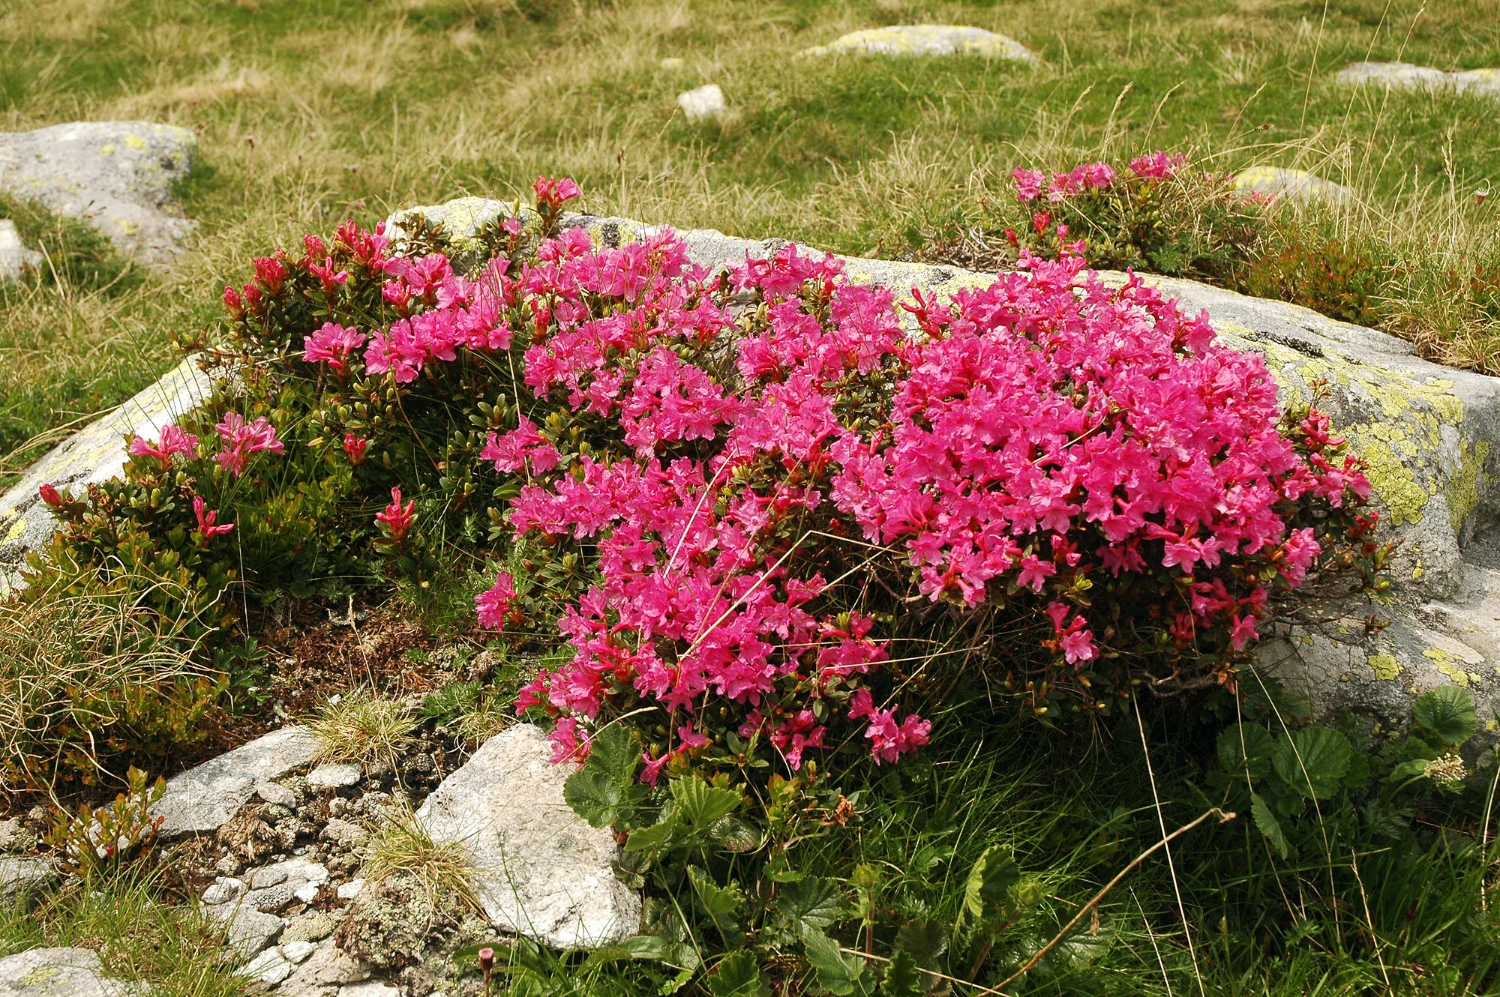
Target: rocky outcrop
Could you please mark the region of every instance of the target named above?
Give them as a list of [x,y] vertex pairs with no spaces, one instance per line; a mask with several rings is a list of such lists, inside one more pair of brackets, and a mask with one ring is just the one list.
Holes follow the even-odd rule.
[[89,949],[56,947],[34,949],[0,959],[0,997],[141,997],[148,989],[140,984],[127,983],[105,975],[98,955]]
[[186,128],[139,121],[74,122],[20,133],[0,133],[0,191],[38,203],[56,214],[86,222],[123,252],[147,264],[163,265],[174,261],[179,241],[193,229],[193,223],[176,211],[172,187],[188,175],[196,152],[196,137]]
[[281,728],[174,777],[168,782],[165,795],[152,807],[152,813],[164,820],[159,833],[164,837],[214,831],[225,825],[256,792],[257,783],[274,779],[310,764],[318,754],[319,744],[305,727],[290,726]]
[[557,948],[590,947],[622,939],[639,931],[641,899],[617,878],[613,868],[619,849],[610,830],[593,828],[574,813],[563,798],[563,783],[571,768],[550,762],[551,750],[541,729],[532,725],[518,725],[490,739],[430,795],[418,814],[435,842],[461,842],[478,869],[474,890],[487,916],[500,929],[526,935]]
[[805,49],[800,54],[805,57],[812,57],[848,53],[890,56],[931,56],[972,55],[1035,63],[1036,57],[1030,50],[1013,39],[978,27],[949,25],[920,24],[888,26],[851,32],[827,44]]

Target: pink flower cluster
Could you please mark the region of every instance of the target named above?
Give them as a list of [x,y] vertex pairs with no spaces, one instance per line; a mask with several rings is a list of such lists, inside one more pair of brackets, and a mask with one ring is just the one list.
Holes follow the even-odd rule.
[[153,444],[138,435],[134,437],[128,447],[128,453],[133,456],[147,456],[156,459],[163,469],[169,466],[173,454],[181,454],[190,460],[195,456],[198,439],[196,435],[187,432],[175,425],[169,424],[161,432],[159,443]]
[[214,461],[236,478],[243,474],[250,456],[257,452],[284,453],[284,443],[278,439],[276,430],[263,416],[248,424],[239,413],[228,412],[215,427],[223,443],[223,449],[213,457]]
[[[1067,173],[1054,173],[1050,177],[1044,172],[1017,167],[1011,174],[1017,197],[1023,203],[1030,203],[1044,197],[1048,201],[1059,202],[1078,195],[1112,188],[1118,175],[1114,167],[1102,161],[1080,164]],[[1170,179],[1187,165],[1187,157],[1182,154],[1170,154],[1164,151],[1156,151],[1131,159],[1129,168],[1134,177],[1144,180],[1155,181]]]

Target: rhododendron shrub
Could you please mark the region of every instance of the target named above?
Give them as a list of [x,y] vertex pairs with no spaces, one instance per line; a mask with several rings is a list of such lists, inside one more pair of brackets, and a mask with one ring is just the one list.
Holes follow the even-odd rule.
[[936,233],[914,252],[918,257],[987,268],[1014,266],[1023,249],[1039,256],[1084,255],[1093,266],[1105,269],[1134,269],[1224,283],[1233,281],[1262,241],[1268,216],[1263,201],[1235,190],[1233,175],[1194,168],[1185,154],[1154,151],[1121,163],[1087,162],[1060,173],[1016,166],[1005,189],[997,192],[993,214],[984,218],[980,230],[958,225],[953,231]]
[[[1135,280],[1110,290],[1074,255],[1020,257],[1021,269],[946,301],[855,284],[838,261],[791,247],[718,273],[701,268],[670,229],[627,246],[596,246],[586,231],[561,226],[576,185],[539,178],[537,220],[502,219],[459,251],[419,223],[401,241],[353,225],[255,263],[253,281],[223,293],[230,320],[216,359],[237,372],[182,435],[133,446],[132,475],[145,487],[166,473],[183,505],[135,521],[142,534],[179,527],[203,550],[249,542],[290,507],[304,512],[325,556],[340,563],[361,557],[423,587],[477,552],[490,556],[473,598],[475,628],[519,651],[555,651],[518,694],[517,711],[551,720],[557,759],[582,757],[602,724],[624,720],[637,735],[643,780],[688,768],[799,771],[851,744],[879,765],[895,763],[926,745],[945,691],[965,682],[1046,718],[1106,711],[1141,684],[1161,693],[1230,684],[1258,636],[1289,608],[1287,597],[1347,563],[1373,577],[1385,552],[1370,539],[1369,485],[1322,414],[1307,408],[1283,416],[1263,360],[1219,345],[1208,323]],[[1122,182],[1117,172],[1099,167],[1061,178],[1017,177],[1036,198],[1093,196]],[[1131,167],[1139,182],[1170,183],[1183,165],[1167,157]],[[76,519],[106,526],[123,512],[99,501]]]

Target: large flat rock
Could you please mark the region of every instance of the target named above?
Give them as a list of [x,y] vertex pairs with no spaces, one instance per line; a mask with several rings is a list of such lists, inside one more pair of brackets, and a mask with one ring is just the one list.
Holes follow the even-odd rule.
[[620,851],[610,830],[593,828],[573,812],[563,797],[563,784],[572,767],[550,763],[551,749],[541,728],[524,723],[491,738],[460,768],[448,776],[428,798],[418,814],[436,842],[462,842],[479,871],[474,889],[488,918],[501,930],[519,933],[556,948],[587,948],[623,939],[639,931],[641,899],[616,877],[613,867]]
[[1027,62],[1037,61],[1034,53],[1013,39],[978,27],[940,24],[918,24],[914,25],[896,25],[860,30],[846,34],[827,44],[805,49],[799,54],[810,57],[851,53],[903,57],[973,55]]
[[319,751],[319,745],[309,730],[301,726],[286,726],[169,779],[165,794],[152,809],[153,815],[164,818],[160,833],[165,837],[215,831],[229,820],[254,795],[256,785],[262,781],[275,779],[312,763]]
[[1396,89],[1437,91],[1472,92],[1500,99],[1500,68],[1447,71],[1438,68],[1401,62],[1357,62],[1345,67],[1335,76],[1338,82],[1350,85],[1373,85]]
[[82,221],[92,226],[126,254],[148,264],[165,265],[175,261],[179,241],[191,231],[194,224],[176,210],[172,186],[188,176],[196,151],[196,136],[186,128],[141,121],[73,122],[26,132],[0,133],[0,188],[14,196],[34,201],[56,214]]
[[105,976],[98,954],[88,949],[58,947],[33,949],[0,959],[0,997],[137,997],[145,992],[145,987]]

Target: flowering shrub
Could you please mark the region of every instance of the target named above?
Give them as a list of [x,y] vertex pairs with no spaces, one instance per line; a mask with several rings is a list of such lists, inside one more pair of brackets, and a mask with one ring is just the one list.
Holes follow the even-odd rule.
[[[552,717],[557,758],[583,757],[601,724],[629,717],[647,783],[688,768],[801,770],[852,739],[883,765],[921,749],[933,727],[916,709],[961,681],[1005,690],[1039,716],[1106,711],[1136,684],[1174,691],[1234,682],[1235,668],[1286,595],[1341,558],[1374,573],[1385,553],[1369,541],[1368,482],[1318,411],[1282,416],[1263,361],[1218,345],[1205,316],[1189,316],[1138,280],[1107,290],[1069,252],[1049,261],[1021,251],[1020,270],[945,303],[851,283],[838,261],[787,249],[720,274],[703,270],[671,230],[622,248],[596,247],[585,230],[559,227],[576,185],[541,178],[536,224],[509,218],[479,234],[482,253],[445,253],[440,235],[418,226],[398,252],[384,231],[354,227],[254,263],[254,281],[223,293],[231,322],[215,360],[238,370],[204,410],[155,441],[133,441],[124,481],[55,502],[69,524],[60,548],[103,571],[121,547],[166,551],[170,564],[216,597],[244,562],[263,592],[276,577],[318,577],[309,563],[372,563],[421,586],[452,569],[451,544],[490,545],[501,563],[475,598],[476,623],[516,646],[570,645],[519,692],[516,709]],[[1061,206],[1117,190],[1114,171],[1094,167],[1061,177],[1017,176],[1023,191]],[[1180,162],[1139,160],[1122,203],[1173,179]],[[231,541],[256,553],[248,562],[219,551]]]

